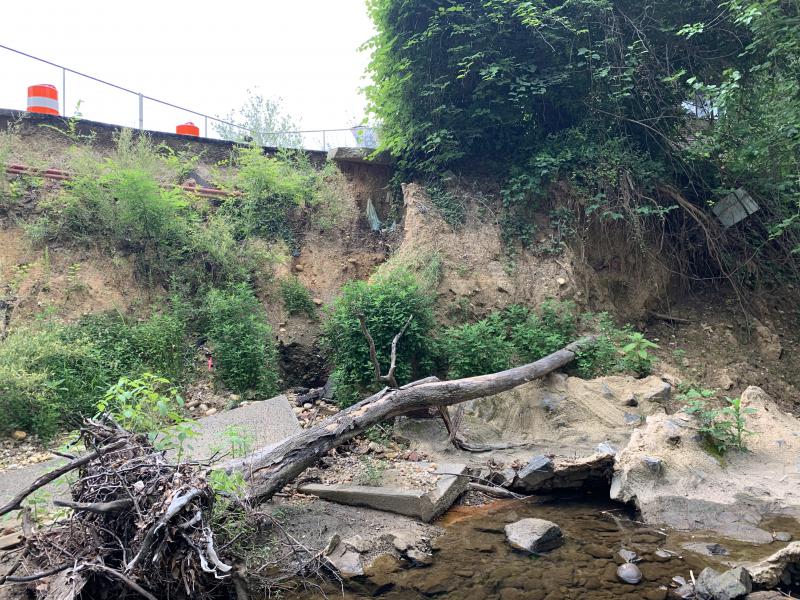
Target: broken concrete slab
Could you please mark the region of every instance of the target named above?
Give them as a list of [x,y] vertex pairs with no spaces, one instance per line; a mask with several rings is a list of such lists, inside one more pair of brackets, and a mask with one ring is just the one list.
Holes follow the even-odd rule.
[[381,487],[358,485],[328,484],[306,484],[298,487],[298,491],[342,504],[367,507],[417,518],[425,522],[429,522],[447,510],[452,504],[468,487],[469,479],[466,475],[466,464],[441,464],[433,473],[442,475],[433,490],[428,492],[418,489],[406,489],[395,487]]
[[[302,430],[285,395],[280,395],[267,400],[251,402],[247,405],[228,410],[197,420],[194,427],[198,435],[188,442],[184,456],[200,459],[207,459],[221,450],[221,457],[230,447],[224,431],[233,426],[250,438],[254,449],[275,444]],[[40,476],[64,464],[66,460],[62,458],[55,458],[44,462],[30,465],[20,469],[0,471],[0,502],[8,501],[17,493],[24,489]],[[43,489],[55,499],[69,498],[68,486],[61,482],[54,482]],[[175,456],[175,451],[170,451],[167,456]]]
[[507,541],[513,548],[537,554],[550,551],[562,545],[564,541],[562,532],[558,525],[550,521],[534,518],[526,518],[515,522],[507,524],[504,529]]
[[380,165],[391,165],[393,161],[387,152],[376,152],[374,148],[354,147],[335,147],[328,150],[328,160],[338,162],[361,163]]
[[259,449],[276,444],[302,430],[286,395],[279,395],[267,400],[257,401],[199,419],[194,427],[198,435],[190,440],[186,455],[191,458],[206,459],[218,452],[230,451],[230,444],[225,433],[230,428],[235,428],[240,434],[249,438],[253,449]]

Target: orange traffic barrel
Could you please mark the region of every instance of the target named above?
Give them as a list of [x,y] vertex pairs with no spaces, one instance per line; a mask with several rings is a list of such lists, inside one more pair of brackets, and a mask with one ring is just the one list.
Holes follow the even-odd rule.
[[187,122],[176,126],[176,134],[186,135],[198,137],[200,133],[200,129],[191,122]]
[[28,87],[27,110],[30,112],[54,115],[59,115],[59,108],[58,93],[55,86],[47,84],[33,85]]

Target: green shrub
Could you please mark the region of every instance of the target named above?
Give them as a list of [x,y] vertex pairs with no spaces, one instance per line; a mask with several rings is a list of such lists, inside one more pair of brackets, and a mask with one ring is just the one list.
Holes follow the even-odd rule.
[[186,326],[183,318],[174,312],[153,315],[143,322],[131,323],[120,313],[105,313],[84,316],[74,327],[65,328],[64,334],[65,340],[82,339],[89,345],[91,354],[108,374],[109,380],[104,383],[106,388],[123,376],[134,376],[144,371],[149,371],[179,381],[184,375],[188,359],[188,346],[186,342]]
[[405,269],[400,268],[375,277],[371,282],[353,281],[344,286],[340,297],[336,299],[323,327],[324,343],[333,365],[337,399],[341,404],[351,404],[357,397],[359,392],[371,386],[374,380],[374,371],[370,359],[368,345],[360,326],[358,316],[363,314],[368,329],[375,342],[378,358],[384,374],[388,371],[392,338],[401,330],[409,316],[413,317],[398,345],[396,378],[401,384],[421,375],[430,373],[432,367],[433,347],[430,335],[434,322],[431,297],[422,291],[416,278]]
[[234,222],[238,238],[259,237],[269,240],[282,239],[291,245],[295,243],[290,221],[298,208],[313,202],[320,177],[302,154],[285,152],[274,157],[265,156],[261,147],[251,146],[239,150],[237,157],[238,172],[235,181],[236,187],[242,191],[242,195],[227,199],[220,209]]
[[97,396],[105,388],[107,373],[92,352],[92,347],[84,339],[65,343],[63,326],[44,322],[37,328],[18,329],[10,333],[0,344],[0,431],[19,429],[48,438],[65,426],[74,426],[80,423],[81,418],[92,414]]
[[453,379],[496,372],[511,367],[515,351],[512,341],[508,339],[506,323],[502,319],[499,313],[494,313],[488,317],[475,323],[448,328],[444,332],[440,346],[442,355],[448,365],[448,377]]
[[567,302],[560,302],[553,300],[547,300],[540,306],[539,313],[531,312],[525,320],[511,322],[511,336],[513,344],[520,360],[525,363],[534,361],[560,349],[575,339],[577,334],[577,325],[574,313],[574,304]]
[[221,380],[231,389],[238,392],[252,390],[265,394],[275,393],[277,384],[277,360],[271,328],[268,323],[262,305],[248,286],[240,284],[225,290],[213,289],[206,295],[203,308],[206,331],[213,353],[215,368]]
[[720,408],[709,407],[709,401],[716,393],[712,390],[691,386],[683,393],[678,396],[678,400],[689,402],[685,407],[685,411],[696,416],[700,423],[699,430],[709,450],[720,456],[730,449],[746,450],[745,437],[753,433],[746,429],[747,416],[757,412],[755,408],[742,406],[741,398],[733,398],[725,397],[726,405]]
[[291,277],[280,282],[280,291],[286,311],[291,315],[298,314],[305,314],[311,318],[316,318],[315,305],[308,289],[301,284],[297,277]]
[[108,389],[97,405],[98,412],[107,414],[128,431],[146,434],[154,441],[158,449],[178,448],[178,461],[180,461],[186,442],[198,433],[192,427],[193,422],[185,417],[183,413],[184,401],[167,379],[148,373],[143,373],[140,377],[133,379],[124,377]]
[[648,351],[658,347],[658,345],[645,338],[643,334],[631,331],[626,334],[624,341],[624,345],[619,349],[622,356],[622,364],[625,369],[631,371],[641,377],[647,376],[651,373],[653,364],[655,357]]

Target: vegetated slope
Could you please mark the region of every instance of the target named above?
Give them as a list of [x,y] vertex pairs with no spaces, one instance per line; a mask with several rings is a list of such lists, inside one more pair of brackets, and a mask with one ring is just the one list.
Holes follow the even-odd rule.
[[[48,132],[23,141],[11,134],[6,138],[7,160],[46,166],[34,156],[38,146],[55,163],[74,170],[79,178],[68,185],[20,176],[4,181],[1,276],[7,329],[11,334],[55,323],[57,340],[82,340],[89,358],[54,356],[75,375],[75,360],[91,360],[97,378],[94,391],[75,410],[75,416],[118,375],[164,369],[152,356],[170,356],[170,377],[193,397],[216,409],[238,401],[242,395],[263,395],[291,386],[321,386],[332,366],[319,341],[325,306],[337,298],[346,282],[403,269],[411,271],[433,302],[439,327],[465,325],[517,304],[535,309],[550,298],[575,305],[574,312],[608,310],[619,323],[633,322],[661,341],[659,371],[669,371],[673,377],[719,386],[731,394],[754,382],[787,401],[798,397],[783,375],[793,364],[793,335],[782,338],[783,359],[762,359],[764,352],[776,353],[769,334],[787,329],[778,312],[754,306],[768,333],[751,338],[760,323],[744,319],[736,329],[737,344],[718,343],[711,359],[704,344],[682,344],[685,331],[707,331],[694,325],[666,331],[651,313],[672,311],[693,321],[703,320],[671,266],[672,257],[659,252],[658,246],[628,236],[625,226],[598,227],[567,220],[562,213],[543,207],[527,216],[536,226],[533,243],[526,246],[504,236],[502,193],[491,177],[452,177],[434,187],[408,183],[392,206],[385,172],[365,166],[344,175],[329,168],[314,170],[290,157],[269,159],[245,150],[227,163],[204,164],[203,157],[171,152],[123,136],[117,147],[106,147]],[[185,195],[166,207],[172,223],[159,240],[135,236],[136,227],[120,232],[110,211],[100,223],[93,213],[80,212],[89,196],[119,206],[126,201],[121,183],[136,182],[140,170],[163,186],[159,198],[183,179],[194,178],[242,192],[233,205]],[[268,362],[264,388],[237,381],[240,359]],[[266,329],[255,320],[246,330],[231,328],[256,309],[247,295],[257,297]],[[584,201],[578,192],[555,188],[552,207]],[[386,229],[372,232],[365,215],[367,199],[376,206]],[[262,354],[239,353],[235,342],[265,344]],[[231,349],[238,358],[231,363],[219,354],[222,348]],[[308,198],[281,194],[305,194],[303,185],[315,191]],[[76,216],[87,220],[78,227],[68,219]],[[212,296],[214,289],[239,291]],[[146,184],[143,193],[157,194]]]

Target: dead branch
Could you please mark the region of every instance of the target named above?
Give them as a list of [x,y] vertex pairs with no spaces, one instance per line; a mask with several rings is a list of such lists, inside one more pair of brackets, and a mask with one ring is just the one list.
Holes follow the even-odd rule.
[[158,600],[156,597],[126,576],[118,571],[100,564],[93,564],[91,565],[87,565],[89,569],[101,572],[118,580],[124,584],[124,585],[148,600]]
[[385,389],[328,418],[319,424],[291,437],[275,447],[258,450],[245,457],[232,460],[224,465],[226,472],[241,471],[249,485],[252,498],[268,499],[332,449],[351,439],[376,423],[409,412],[429,407],[443,407],[503,392],[541,377],[571,362],[579,350],[594,342],[593,336],[576,341],[554,353],[535,362],[497,373],[449,381],[432,381],[410,384],[398,389]]
[[678,324],[690,324],[693,322],[687,319],[676,317],[670,315],[654,312],[650,312],[650,316],[655,319],[663,321],[670,322]]
[[99,514],[105,513],[116,512],[130,509],[135,505],[132,499],[123,499],[109,502],[93,503],[83,503],[57,499],[52,502],[56,506],[70,508],[76,511],[86,511]]
[[410,315],[401,329],[394,337],[391,344],[390,365],[388,373],[385,376],[381,374],[381,367],[377,355],[376,347],[373,339],[366,325],[364,314],[359,314],[358,317],[362,332],[367,340],[369,348],[370,356],[374,368],[375,380],[378,383],[386,383],[393,389],[397,389],[398,385],[395,376],[397,352],[397,344],[407,328],[413,319],[413,315]]
[[104,447],[99,448],[58,468],[39,477],[29,486],[18,494],[6,504],[0,508],[0,517],[12,511],[20,508],[21,504],[28,495],[54,481],[63,475],[82,466],[87,464],[106,453],[122,448],[126,444],[126,440],[119,440]]

